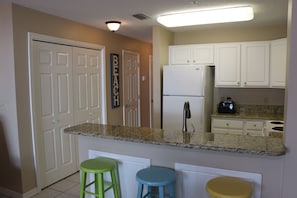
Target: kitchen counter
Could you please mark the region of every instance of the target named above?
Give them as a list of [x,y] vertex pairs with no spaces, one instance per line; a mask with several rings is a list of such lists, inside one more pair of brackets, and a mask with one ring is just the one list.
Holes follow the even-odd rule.
[[213,112],[212,117],[225,118],[232,118],[249,119],[254,119],[271,120],[283,120],[283,114],[278,114],[260,113],[236,113],[232,114],[228,113],[214,113]]
[[282,138],[272,137],[238,135],[214,134],[213,133],[203,132],[188,133],[184,134],[179,131],[165,131],[161,129],[157,129],[142,127],[131,127],[115,125],[109,125],[85,123],[64,129],[64,132],[69,134],[99,138],[112,139],[112,140],[133,142],[147,144],[172,146],[176,147],[202,150],[206,150],[253,154],[271,156],[277,156],[284,155],[286,151]]

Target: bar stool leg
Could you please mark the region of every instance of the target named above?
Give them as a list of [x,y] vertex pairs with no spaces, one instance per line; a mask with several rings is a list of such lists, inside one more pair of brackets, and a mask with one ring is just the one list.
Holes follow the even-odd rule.
[[143,186],[140,182],[138,185],[138,187],[137,198],[142,198]]
[[175,197],[174,186],[175,185],[172,184],[168,185],[168,186],[170,198],[174,198]]
[[103,177],[103,173],[101,174],[96,174],[97,180],[96,187],[97,185],[96,190],[96,195],[100,198],[104,198],[104,184]]
[[86,178],[86,173],[84,172],[80,175],[82,176],[82,180],[80,186],[80,198],[84,198],[85,197],[85,193],[83,192],[85,192]]
[[164,198],[164,186],[159,186],[159,198]]
[[148,192],[147,197],[150,198],[152,197],[152,187],[150,186],[148,186]]
[[114,195],[115,198],[119,198],[119,194],[118,190],[117,186],[118,187],[116,178],[115,171],[113,170],[110,172],[111,176],[112,184]]

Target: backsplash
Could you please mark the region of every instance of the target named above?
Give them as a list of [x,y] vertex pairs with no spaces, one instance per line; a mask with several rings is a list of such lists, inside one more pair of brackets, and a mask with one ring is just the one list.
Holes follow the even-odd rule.
[[280,114],[284,114],[284,109],[285,89],[272,89],[267,88],[267,89],[238,88],[214,88],[213,111],[216,112],[218,103],[222,100],[222,98],[226,99],[227,97],[231,97],[234,102],[236,106],[236,112],[241,113],[249,113]]
[[284,112],[284,106],[282,105],[258,105],[240,104],[236,104],[236,112],[239,113],[244,113],[248,114],[253,113],[258,114],[256,113],[269,114],[283,114]]

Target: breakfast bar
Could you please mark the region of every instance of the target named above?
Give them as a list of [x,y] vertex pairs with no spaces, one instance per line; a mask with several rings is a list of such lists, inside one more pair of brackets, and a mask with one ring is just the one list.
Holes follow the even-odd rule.
[[[208,197],[205,189],[205,185],[208,180],[219,175],[225,175],[241,177],[253,182],[253,198],[270,197],[279,192],[279,188],[271,178],[282,174],[278,171],[282,165],[281,160],[285,154],[286,150],[282,139],[268,136],[258,136],[260,137],[239,135],[214,134],[206,132],[183,133],[179,131],[165,131],[161,129],[157,129],[142,127],[131,127],[115,125],[109,125],[85,123],[64,129],[64,133],[78,136],[78,143],[79,161],[81,162],[87,159],[102,156],[114,158],[119,161],[119,173],[121,181],[121,189],[122,197],[134,197],[137,189],[137,185],[135,177],[137,170],[153,165],[169,167],[173,168],[178,172],[177,185],[177,197],[190,197],[196,194],[200,197]],[[271,171],[275,172],[274,176],[271,175]]]
[[171,146],[182,148],[187,148],[203,150],[221,151],[239,153],[273,156],[284,155],[285,153],[285,148],[282,139],[273,137],[261,136],[234,135],[222,134],[215,134],[207,132],[188,132],[184,133],[180,131],[165,131],[161,129],[148,128],[144,127],[131,127],[116,125],[107,125],[99,124],[85,123],[65,129],[65,132],[75,135],[85,136],[122,141],[147,144]]

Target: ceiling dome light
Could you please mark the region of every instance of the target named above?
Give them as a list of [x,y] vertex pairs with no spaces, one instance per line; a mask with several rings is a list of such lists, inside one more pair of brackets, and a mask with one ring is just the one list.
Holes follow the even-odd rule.
[[109,30],[113,32],[117,31],[120,27],[121,23],[122,22],[116,21],[107,21],[105,22]]
[[248,6],[243,6],[245,7],[236,7],[216,9],[205,10],[201,10],[188,12],[178,13],[174,14],[162,15],[157,18],[157,21],[163,25],[167,27],[178,27],[185,26],[200,25],[207,24],[222,23],[231,22],[246,21],[254,19],[253,8]]

